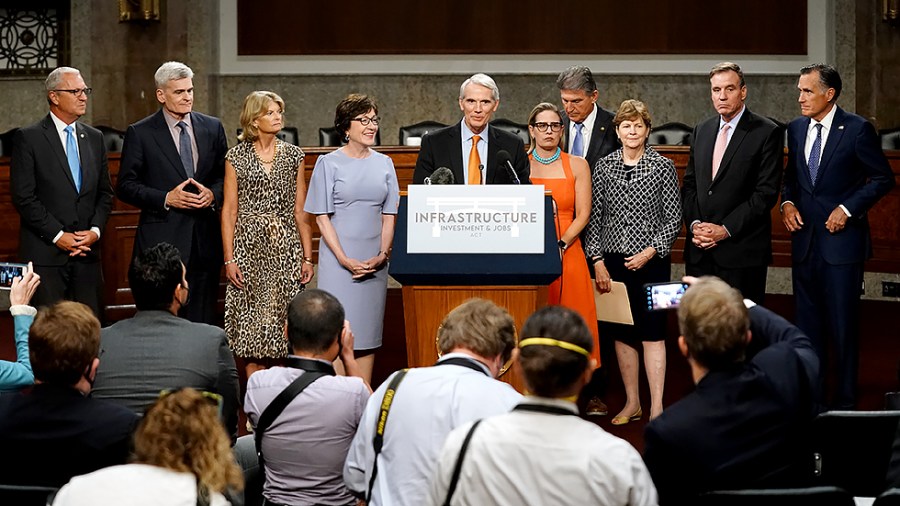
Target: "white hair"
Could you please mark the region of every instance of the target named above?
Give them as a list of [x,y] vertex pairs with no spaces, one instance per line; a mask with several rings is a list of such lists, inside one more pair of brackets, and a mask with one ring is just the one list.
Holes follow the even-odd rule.
[[465,88],[470,84],[476,84],[490,89],[492,93],[492,97],[495,101],[499,101],[500,97],[499,89],[493,79],[487,75],[482,73],[478,73],[473,75],[461,84],[459,95],[460,100],[464,99]]
[[164,63],[159,67],[154,76],[157,89],[163,89],[169,81],[189,78],[193,78],[194,74],[190,67],[180,62],[174,61],[170,61]]
[[81,74],[79,70],[75,68],[62,66],[64,67],[59,67],[50,72],[45,81],[45,87],[47,92],[57,89],[66,74],[75,74],[79,75]]

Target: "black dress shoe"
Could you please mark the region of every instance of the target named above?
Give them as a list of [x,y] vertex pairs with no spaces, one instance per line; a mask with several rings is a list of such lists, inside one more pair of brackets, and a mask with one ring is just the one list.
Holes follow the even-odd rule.
[[585,414],[588,416],[604,416],[608,414],[608,408],[606,404],[598,397],[593,397],[587,404],[585,410]]

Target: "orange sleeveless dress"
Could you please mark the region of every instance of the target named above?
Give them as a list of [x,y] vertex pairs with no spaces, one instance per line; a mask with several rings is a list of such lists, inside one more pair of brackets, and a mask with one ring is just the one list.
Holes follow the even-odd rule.
[[[580,238],[576,237],[564,253],[562,263],[562,275],[550,285],[548,302],[553,305],[562,305],[579,313],[585,321],[594,338],[592,356],[600,366],[599,338],[592,282]],[[530,177],[532,183],[544,185],[545,189],[551,191],[557,207],[556,227],[557,239],[561,238],[561,233],[573,223],[575,212],[575,179],[570,168],[570,156],[566,153],[561,153],[560,159],[563,166],[565,178],[544,178]]]

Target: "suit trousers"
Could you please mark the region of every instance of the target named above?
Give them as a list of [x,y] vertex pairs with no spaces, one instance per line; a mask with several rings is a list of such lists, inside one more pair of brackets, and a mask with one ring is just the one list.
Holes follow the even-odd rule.
[[202,253],[204,245],[200,244],[195,233],[192,239],[191,254],[190,258],[186,264],[186,277],[190,290],[190,302],[180,310],[179,315],[189,321],[221,326],[222,322],[217,318],[217,308],[222,266],[219,262],[210,262],[208,256]]
[[103,280],[100,260],[93,259],[89,260],[71,256],[64,265],[34,265],[35,272],[42,278],[31,303],[36,307],[50,305],[62,300],[69,300],[79,302],[87,305],[102,323],[102,294]]
[[825,392],[828,364],[829,333],[833,341],[837,374],[836,390],[829,406],[839,409],[853,409],[857,400],[858,350],[860,314],[860,297],[863,275],[863,262],[845,264],[829,264],[821,255],[813,237],[807,257],[793,264],[793,287],[796,305],[796,325],[808,335],[814,345],[820,361],[820,378],[822,391]]

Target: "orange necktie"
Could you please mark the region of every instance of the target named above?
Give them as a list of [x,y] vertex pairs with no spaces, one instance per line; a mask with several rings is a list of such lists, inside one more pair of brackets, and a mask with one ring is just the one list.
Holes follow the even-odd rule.
[[468,166],[468,185],[481,185],[481,169],[480,171],[481,162],[479,153],[477,149],[477,145],[480,140],[480,136],[474,135],[472,138],[472,146],[469,157]]

